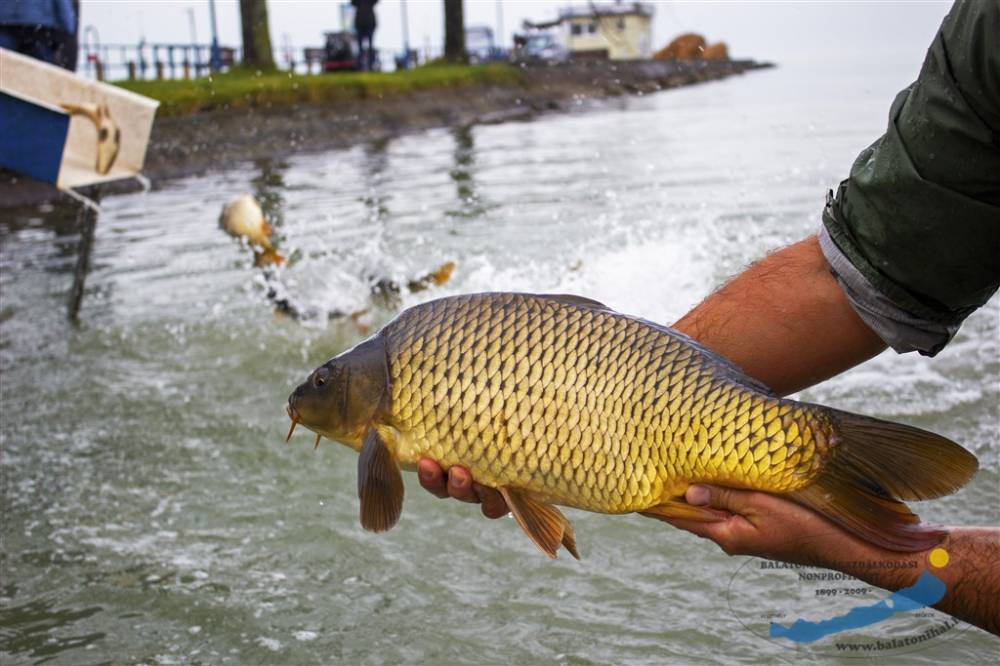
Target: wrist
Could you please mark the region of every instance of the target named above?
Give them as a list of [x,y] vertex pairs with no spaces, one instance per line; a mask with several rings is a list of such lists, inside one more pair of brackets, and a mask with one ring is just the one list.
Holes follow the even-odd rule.
[[847,574],[872,585],[892,591],[907,587],[913,584],[925,567],[929,551],[913,552],[898,552],[885,549],[853,537],[847,538],[841,535],[835,548],[831,548],[815,554],[820,566]]

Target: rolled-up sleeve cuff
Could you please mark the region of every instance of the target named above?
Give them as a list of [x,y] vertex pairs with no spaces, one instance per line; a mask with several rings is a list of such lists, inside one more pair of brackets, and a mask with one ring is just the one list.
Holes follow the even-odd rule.
[[917,351],[924,356],[934,356],[950,341],[960,327],[961,322],[950,324],[932,321],[912,314],[900,308],[878,291],[837,246],[824,225],[820,226],[818,237],[821,249],[838,283],[843,290],[853,308],[865,323],[888,345],[898,353]]

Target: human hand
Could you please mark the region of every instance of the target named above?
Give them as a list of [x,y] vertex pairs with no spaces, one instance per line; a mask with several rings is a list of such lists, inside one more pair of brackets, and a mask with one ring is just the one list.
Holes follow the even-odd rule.
[[418,461],[417,470],[420,483],[424,488],[439,498],[452,498],[471,503],[480,503],[483,515],[489,518],[499,518],[507,514],[509,510],[501,494],[496,490],[474,482],[469,471],[461,466],[453,466],[446,472],[434,461],[427,458],[423,458]]
[[[861,540],[818,514],[791,501],[767,493],[704,485],[693,485],[688,488],[685,498],[689,504],[721,510],[729,514],[725,520],[717,522],[701,522],[677,519],[660,519],[674,526],[715,542],[729,555],[748,555],[807,565],[822,565],[827,561],[847,559],[849,555],[858,559],[885,556],[882,550]],[[452,498],[471,503],[481,503],[484,516],[498,519],[510,511],[499,491],[474,482],[469,471],[461,466],[453,466],[446,472],[433,460],[423,458],[417,464],[419,481],[424,488],[439,498]]]
[[717,522],[701,522],[677,519],[662,519],[672,525],[713,541],[729,555],[748,555],[806,565],[819,565],[836,560],[874,558],[885,554],[881,549],[861,540],[817,513],[791,501],[768,493],[704,485],[692,485],[687,490],[685,497],[688,504],[722,510],[730,514],[725,520]]

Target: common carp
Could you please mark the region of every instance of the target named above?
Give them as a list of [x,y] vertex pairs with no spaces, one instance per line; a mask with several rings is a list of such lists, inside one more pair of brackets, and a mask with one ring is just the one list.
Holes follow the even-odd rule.
[[289,439],[298,423],[318,434],[359,450],[358,485],[361,525],[375,532],[389,530],[400,517],[404,491],[400,468],[413,469],[420,458],[429,457],[444,467],[466,466],[478,483],[498,489],[526,534],[551,558],[561,545],[579,559],[573,528],[555,504],[610,514],[636,512],[653,517],[719,521],[713,511],[683,502],[689,484],[707,483],[766,491],[809,507],[870,542],[898,551],[922,550],[941,541],[944,531],[920,524],[902,500],[923,500],[954,492],[976,473],[977,458],[948,439],[919,429],[778,397],[724,358],[675,330],[616,312],[601,303],[576,296],[487,293],[438,299],[407,309],[371,337],[320,366],[288,397]]
[[[406,281],[405,288],[410,293],[419,293],[435,286],[442,286],[450,280],[456,266],[454,261],[447,261],[437,269],[420,277],[410,279]],[[392,278],[384,277],[370,278],[372,295],[380,305],[387,307],[397,307],[401,302],[400,296],[404,286]]]
[[262,267],[277,264],[282,264],[285,260],[278,252],[272,243],[270,238],[273,233],[273,229],[267,221],[257,200],[250,194],[244,193],[225,205],[219,219],[220,226],[228,233],[237,238],[246,239],[254,252],[255,265]]

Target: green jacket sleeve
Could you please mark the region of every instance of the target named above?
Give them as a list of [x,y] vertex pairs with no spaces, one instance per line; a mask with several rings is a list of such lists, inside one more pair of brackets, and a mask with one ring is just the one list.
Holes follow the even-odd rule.
[[[868,285],[845,290],[866,322],[892,306],[911,324],[925,321],[930,329],[950,332],[931,344],[910,344],[903,340],[886,340],[898,351],[916,350],[933,355],[949,340],[965,317],[988,300],[1000,284],[1000,0],[957,1],[946,18],[929,49],[917,81],[897,96],[891,107],[887,132],[858,156],[849,174],[823,212],[824,232],[829,249],[845,258]],[[877,307],[864,302],[866,292],[883,304]],[[882,325],[873,327],[880,334],[895,327]]]

